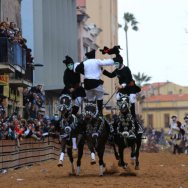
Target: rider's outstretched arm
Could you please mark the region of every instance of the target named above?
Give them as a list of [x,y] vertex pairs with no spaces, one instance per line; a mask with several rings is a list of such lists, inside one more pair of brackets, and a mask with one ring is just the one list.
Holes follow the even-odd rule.
[[110,78],[112,78],[116,77],[116,70],[112,71],[114,72],[109,72],[106,70],[104,70],[103,73],[104,75]]

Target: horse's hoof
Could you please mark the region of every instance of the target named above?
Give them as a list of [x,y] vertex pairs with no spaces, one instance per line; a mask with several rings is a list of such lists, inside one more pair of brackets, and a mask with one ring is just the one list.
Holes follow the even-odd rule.
[[139,166],[135,166],[135,170],[140,170],[140,167]]
[[127,169],[128,167],[128,165],[126,163],[123,167],[122,165],[123,169]]
[[57,165],[59,167],[63,167],[63,161],[60,160]]
[[76,173],[75,172],[71,172],[70,171],[69,176],[76,176]]
[[136,158],[135,157],[131,157],[131,164],[134,165],[135,163]]
[[92,165],[96,164],[96,160],[92,159],[90,163]]

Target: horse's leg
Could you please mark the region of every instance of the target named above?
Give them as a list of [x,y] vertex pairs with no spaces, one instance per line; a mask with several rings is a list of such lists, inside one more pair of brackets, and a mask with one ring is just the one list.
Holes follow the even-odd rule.
[[103,159],[105,147],[101,147],[97,149],[99,150],[97,151],[99,159],[99,176],[103,176],[104,170],[104,163]]
[[142,136],[141,134],[137,139],[136,145],[135,156],[136,154],[136,159],[135,170],[139,170],[140,169],[139,166],[139,154],[142,140],[141,138]]
[[81,159],[83,155],[84,145],[84,139],[83,138],[79,140],[79,144],[77,145],[78,147],[78,151],[77,166],[77,171],[76,175],[78,175],[79,177],[80,173]]
[[72,162],[74,162],[72,152],[72,146],[68,146],[70,147],[67,147],[67,154],[69,158],[69,160],[71,164],[71,175],[74,175],[75,173],[74,163]]
[[131,164],[134,165],[135,164],[136,156],[135,151],[136,149],[135,144],[132,144],[131,147]]
[[95,153],[94,147],[92,141],[92,139],[88,137],[87,138],[88,147],[91,153],[91,162],[90,163],[91,165],[96,164]]
[[113,142],[112,147],[113,147],[114,153],[116,160],[119,160],[119,155],[116,148],[116,146]]
[[124,147],[120,146],[118,146],[119,154],[119,160],[118,165],[124,168],[125,170],[127,167],[127,163],[124,162]]
[[57,165],[59,167],[63,167],[64,155],[65,153],[66,141],[67,140],[61,139],[61,146],[62,148],[60,156],[59,161]]

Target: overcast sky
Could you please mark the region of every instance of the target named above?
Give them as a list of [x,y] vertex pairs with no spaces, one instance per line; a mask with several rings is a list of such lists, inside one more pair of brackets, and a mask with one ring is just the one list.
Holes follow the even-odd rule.
[[[118,0],[118,15],[119,23],[124,26],[124,21],[123,17],[124,13],[128,12],[133,13],[139,23],[138,25],[139,31],[135,32],[129,28],[128,32],[129,52],[129,64],[132,72],[136,74],[139,72],[144,73],[152,77],[151,82],[161,82],[170,81],[183,86],[188,86],[188,34],[186,31],[186,27],[188,32],[188,0]],[[121,52],[122,56],[123,54],[125,65],[126,63],[125,34],[123,28],[119,28],[119,43],[123,49]]]

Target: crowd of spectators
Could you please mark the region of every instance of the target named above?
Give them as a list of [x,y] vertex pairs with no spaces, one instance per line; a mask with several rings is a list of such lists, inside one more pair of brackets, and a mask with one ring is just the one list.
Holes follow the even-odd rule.
[[16,25],[14,22],[9,22],[11,23],[7,22],[3,21],[4,22],[0,22],[0,39],[1,37],[8,38],[9,41],[19,43],[19,44],[22,48],[26,50],[26,62],[28,63],[32,63],[34,58],[32,56],[31,51],[32,51],[31,49],[27,47],[27,40],[22,36],[22,32],[21,31]]
[[4,139],[11,140],[15,140],[17,143],[19,147],[20,145],[20,141],[25,138],[33,138],[38,141],[43,140],[45,136],[56,136],[58,132],[60,120],[58,116],[54,116],[54,117],[50,119],[49,117],[39,113],[36,119],[29,119],[27,120],[20,117],[15,113],[8,117],[5,117],[2,106],[0,108],[0,140]]

